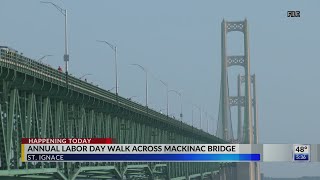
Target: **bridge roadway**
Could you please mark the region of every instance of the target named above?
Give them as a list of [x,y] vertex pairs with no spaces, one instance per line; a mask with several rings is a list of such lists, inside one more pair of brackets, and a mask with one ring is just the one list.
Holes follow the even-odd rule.
[[183,179],[217,179],[226,169],[220,168],[221,164],[215,163],[206,163],[148,162],[142,163],[106,162],[30,163],[20,162],[20,142],[22,137],[41,137],[45,138],[56,137],[111,137],[116,139],[118,143],[139,144],[157,143],[161,144],[190,143],[194,144],[217,143],[225,143],[224,141],[203,131],[129,100],[74,77],[69,76],[67,86],[65,74],[33,60],[16,53],[1,49],[0,54],[0,110],[1,114],[0,133],[0,179],[75,179]]

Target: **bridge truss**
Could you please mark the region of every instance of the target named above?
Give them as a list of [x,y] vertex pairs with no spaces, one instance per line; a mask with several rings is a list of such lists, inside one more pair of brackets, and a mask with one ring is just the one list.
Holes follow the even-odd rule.
[[200,130],[141,105],[92,85],[74,77],[69,76],[67,85],[65,74],[14,52],[7,51],[2,49],[0,53],[0,120],[0,178],[26,179],[87,179],[91,178],[98,179],[202,179],[214,177],[214,171],[219,169],[219,163],[181,163],[173,162],[169,163],[161,162],[140,163],[108,162],[71,162],[65,163],[55,162],[49,163],[45,162],[31,163],[21,162],[21,154],[20,145],[22,137],[30,138],[35,137],[51,138],[66,137],[74,138],[109,137],[115,138],[118,143],[139,144],[157,143],[162,144],[187,144],[226,143],[224,141]]

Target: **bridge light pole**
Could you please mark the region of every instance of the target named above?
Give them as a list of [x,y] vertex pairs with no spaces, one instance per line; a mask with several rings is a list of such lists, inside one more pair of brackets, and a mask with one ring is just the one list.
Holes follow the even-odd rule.
[[207,111],[205,112],[205,116],[207,123],[207,134],[209,131],[209,122],[208,118]]
[[65,26],[64,30],[65,38],[65,51],[64,58],[65,64],[66,78],[66,82],[68,85],[68,66],[69,58],[68,49],[68,45],[67,28],[67,10],[62,8],[55,4],[51,2],[45,1],[41,1],[41,3],[44,3],[53,5],[56,9],[60,11],[61,13],[65,18]]
[[192,128],[194,125],[194,104],[192,104]]
[[142,66],[138,64],[132,64],[130,65],[137,66],[145,72],[146,79],[145,81],[146,83],[145,82],[146,94],[146,107],[148,107],[148,73],[147,69]]
[[177,94],[178,96],[179,94],[180,99],[181,107],[180,116],[182,122],[183,113],[182,112],[182,94],[179,92],[175,90],[170,90],[167,92],[173,92]]
[[201,124],[202,120],[202,111],[200,106],[194,105],[197,109],[198,108],[200,116],[200,130],[202,128]]
[[42,60],[47,57],[54,56],[52,55],[45,55],[43,56],[37,60],[38,62],[42,63]]
[[118,97],[118,75],[117,60],[117,46],[115,45],[113,45],[109,43],[106,41],[97,40],[97,42],[99,42],[107,44],[114,52],[115,68],[115,79],[116,87],[115,85],[116,90],[116,94]]
[[215,122],[214,124],[214,120],[213,116],[209,115],[210,119],[212,122],[212,132],[213,136],[215,133],[214,130],[215,132],[214,126]]
[[168,97],[169,92],[168,87],[168,83],[165,82],[161,80],[160,81],[165,87],[166,85],[166,104],[167,108],[166,106],[167,110],[166,109],[167,112],[167,116],[169,116],[169,95]]

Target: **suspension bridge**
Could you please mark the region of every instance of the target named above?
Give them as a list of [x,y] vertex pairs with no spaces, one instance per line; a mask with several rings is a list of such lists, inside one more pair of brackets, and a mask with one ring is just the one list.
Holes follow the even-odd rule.
[[[132,162],[128,163],[124,162],[39,162],[35,163],[27,162],[21,162],[21,138],[50,138],[67,137],[72,138],[111,137],[116,139],[118,143],[131,144],[187,144],[258,143],[258,120],[257,115],[256,76],[250,74],[249,37],[247,20],[232,22],[223,20],[221,27],[221,84],[218,128],[215,136],[156,111],[148,107],[136,103],[130,100],[64,73],[22,55],[17,52],[3,47],[0,51],[0,148],[0,179],[136,179],[177,179],[248,180],[260,179],[259,164],[255,163],[170,162],[156,162],[144,163]],[[227,32],[238,31],[244,33],[244,55],[228,55],[226,42]],[[244,74],[236,77],[238,84],[237,93],[234,97],[229,95],[228,73],[227,69],[231,66],[241,66],[244,70]],[[236,106],[238,111],[237,137],[233,133],[230,107]]]

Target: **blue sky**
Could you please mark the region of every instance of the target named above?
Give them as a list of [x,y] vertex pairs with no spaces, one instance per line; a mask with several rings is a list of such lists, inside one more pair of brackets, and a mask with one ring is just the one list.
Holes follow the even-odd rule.
[[[215,131],[219,104],[221,50],[220,25],[223,18],[229,21],[248,19],[251,57],[251,72],[256,74],[259,103],[260,143],[319,143],[319,127],[320,123],[318,115],[320,104],[319,65],[320,42],[318,13],[320,1],[299,1],[295,0],[269,1],[194,1],[190,0],[162,1],[151,1],[71,0],[67,1],[55,0],[53,2],[68,9],[68,22],[70,63],[69,72],[78,77],[88,73],[93,74],[86,79],[106,89],[114,88],[115,84],[113,53],[110,48],[96,42],[96,40],[105,40],[118,45],[119,93],[125,97],[138,96],[134,100],[144,104],[145,100],[144,83],[144,72],[129,64],[137,63],[148,69],[156,78],[149,77],[149,106],[157,110],[166,109],[165,88],[157,78],[167,82],[171,88],[182,92],[184,121],[191,124],[191,102],[202,106],[215,120],[209,122],[209,132]],[[53,67],[64,66],[62,59],[64,51],[63,16],[55,9],[36,0],[1,0],[0,13],[1,20],[0,37],[0,44],[11,46],[29,57],[37,59],[47,54],[55,55],[43,61]],[[263,163],[262,170],[267,176],[280,177],[292,177],[310,175],[320,175],[318,164]],[[228,38],[228,47],[230,54],[236,55],[243,52],[242,35],[238,33],[229,33]],[[178,117],[180,109],[179,97],[170,93],[170,113]],[[301,10],[301,18],[287,18],[287,10]],[[233,67],[229,74],[230,78],[243,71]],[[236,78],[230,80],[231,94],[235,93]],[[194,117],[200,116],[198,110],[194,108]],[[199,126],[199,118],[193,123]],[[207,121],[202,121],[203,129]]]

